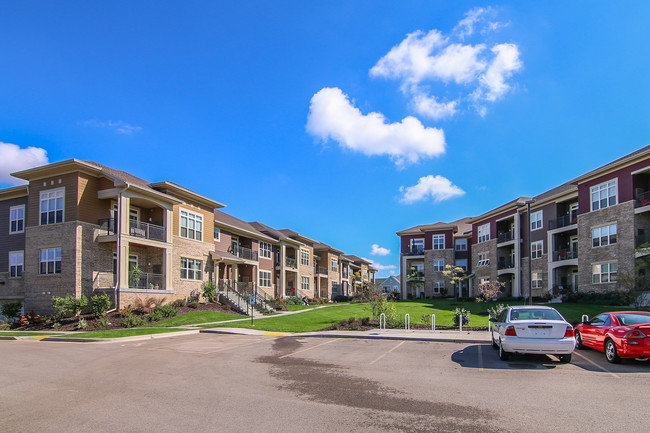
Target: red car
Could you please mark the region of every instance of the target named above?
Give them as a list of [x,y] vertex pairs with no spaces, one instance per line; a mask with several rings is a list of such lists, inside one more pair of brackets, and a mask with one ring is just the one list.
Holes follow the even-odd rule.
[[619,311],[599,314],[590,320],[584,320],[582,324],[577,325],[575,329],[576,348],[580,349],[585,347],[589,347],[604,352],[608,361],[612,363],[618,363],[623,358],[630,358],[642,360],[647,360],[650,356],[650,312],[636,311]]

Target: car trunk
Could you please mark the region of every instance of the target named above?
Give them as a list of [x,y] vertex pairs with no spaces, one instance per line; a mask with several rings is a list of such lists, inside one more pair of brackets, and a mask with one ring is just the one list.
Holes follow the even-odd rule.
[[513,322],[518,337],[523,338],[557,339],[563,338],[566,332],[567,326],[566,322],[556,321],[525,320],[526,321],[521,321]]

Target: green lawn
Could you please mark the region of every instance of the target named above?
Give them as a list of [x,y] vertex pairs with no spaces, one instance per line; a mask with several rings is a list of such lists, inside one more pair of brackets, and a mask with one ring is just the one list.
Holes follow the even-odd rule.
[[296,311],[314,308],[316,306],[312,305],[288,305],[287,307],[287,311]]
[[57,335],[52,333],[44,332],[34,332],[14,331],[0,331],[0,336],[10,336],[14,337],[29,336],[40,336]]
[[131,328],[127,329],[118,329],[99,331],[93,331],[78,333],[73,333],[66,335],[56,336],[63,338],[117,338],[164,333],[184,331],[186,330],[182,329],[157,328]]
[[248,317],[244,315],[226,313],[211,311],[193,311],[188,313],[181,315],[162,321],[143,326],[146,327],[171,327],[196,324],[201,323],[219,322],[221,321],[242,319]]

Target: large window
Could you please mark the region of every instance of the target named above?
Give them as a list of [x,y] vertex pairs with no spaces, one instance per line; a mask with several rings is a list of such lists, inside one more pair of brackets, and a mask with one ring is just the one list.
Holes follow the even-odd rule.
[[309,250],[304,249],[300,249],[300,261],[301,265],[309,266],[310,262],[310,255]]
[[40,192],[40,225],[45,225],[49,224],[60,223],[64,221],[64,188],[56,188],[58,189],[49,190]]
[[220,239],[220,229],[216,227],[214,229],[214,239],[215,241],[219,241]]
[[424,239],[420,238],[416,239],[411,239],[410,242],[410,249],[411,254],[422,254],[422,253],[424,249]]
[[467,249],[467,239],[465,238],[461,238],[463,239],[456,239],[455,242],[455,250],[458,251],[466,251]]
[[331,265],[330,270],[333,272],[338,272],[338,260],[335,258],[331,258]]
[[617,224],[610,225],[592,229],[592,243],[593,247],[606,246],[617,242]]
[[542,273],[540,272],[532,272],[532,280],[531,282],[532,288],[542,288]]
[[181,216],[180,221],[180,236],[190,239],[197,240],[201,241],[203,237],[202,235],[203,225],[202,223],[203,219],[202,215],[185,210],[181,210],[180,213]]
[[455,262],[455,266],[463,269],[463,271],[467,272],[468,264],[468,260],[466,259],[457,259]]
[[478,258],[477,267],[488,266],[490,263],[489,254],[486,252],[482,253],[480,253],[478,254]]
[[202,280],[202,260],[193,259],[189,258],[181,258],[181,278],[191,280]]
[[24,262],[24,251],[14,251],[9,253],[9,276],[12,278],[21,277],[23,272]]
[[15,233],[19,233],[24,232],[25,206],[21,205],[19,206],[14,206],[10,208],[10,225],[9,232],[10,234]]
[[531,243],[531,258],[535,259],[537,258],[541,258],[543,254],[543,241],[536,241]]
[[309,277],[303,277],[305,276],[301,277],[301,289],[304,291],[309,291]]
[[617,181],[613,180],[593,187],[591,189],[591,210],[593,211],[615,205],[617,204]]
[[444,281],[435,281],[433,285],[434,293],[439,293],[443,292],[444,288]]
[[271,287],[271,272],[267,271],[260,270],[259,273],[259,285],[262,287]]
[[601,264],[596,264],[592,265],[592,281],[594,284],[614,282],[616,281],[617,271],[618,267],[617,263],[605,263]]
[[535,230],[540,229],[543,227],[543,211],[532,212],[530,218],[531,230]]
[[432,239],[433,241],[433,250],[441,250],[445,249],[445,236],[443,235],[433,235]]
[[490,239],[490,224],[488,223],[489,224],[485,224],[478,227],[478,241],[479,243],[487,241]]
[[57,274],[61,273],[61,248],[50,248],[46,249],[40,249],[39,272],[42,275]]
[[433,260],[433,271],[436,272],[440,272],[444,271],[445,264],[444,260]]
[[259,253],[260,257],[269,258],[273,257],[272,256],[272,246],[271,244],[266,242],[260,241],[259,244]]

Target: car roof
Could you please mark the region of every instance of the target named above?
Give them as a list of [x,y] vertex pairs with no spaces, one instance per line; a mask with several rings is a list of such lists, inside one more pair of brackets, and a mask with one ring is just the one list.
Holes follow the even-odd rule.
[[545,306],[540,306],[542,305],[537,306],[533,305],[530,305],[526,306],[512,306],[508,308],[515,309],[548,309],[558,311],[554,309],[556,308]]
[[596,316],[602,314],[650,314],[650,311],[613,311],[611,312],[605,312],[597,314]]

